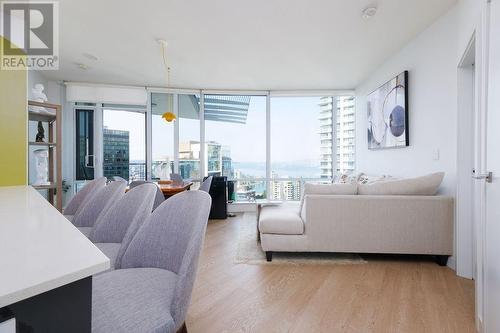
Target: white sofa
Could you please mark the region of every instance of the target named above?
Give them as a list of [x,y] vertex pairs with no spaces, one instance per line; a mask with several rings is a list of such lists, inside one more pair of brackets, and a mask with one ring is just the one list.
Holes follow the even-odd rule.
[[[418,254],[436,255],[439,265],[445,265],[448,257],[453,253],[453,237],[454,203],[451,197],[431,195],[366,195],[304,194],[302,208],[300,203],[285,203],[281,205],[272,205],[259,207],[258,216],[258,226],[262,249],[266,252],[267,261],[271,261],[273,252],[322,252],[367,253]],[[377,189],[373,187],[368,191],[360,189],[366,193]]]

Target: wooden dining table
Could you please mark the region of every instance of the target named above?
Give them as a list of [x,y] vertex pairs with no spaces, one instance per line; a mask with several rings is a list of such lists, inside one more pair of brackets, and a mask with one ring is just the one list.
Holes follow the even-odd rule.
[[[178,193],[180,193],[184,191],[190,190],[190,188],[193,184],[194,183],[189,181],[185,181],[182,183],[176,183],[170,180],[162,180],[155,182],[159,187],[166,199]],[[126,190],[127,191],[131,188],[127,187]]]
[[176,183],[169,180],[167,181],[158,181],[157,183],[162,192],[165,197],[166,198],[170,197],[176,194],[190,189],[190,188],[193,184],[193,182],[186,181],[182,183]]

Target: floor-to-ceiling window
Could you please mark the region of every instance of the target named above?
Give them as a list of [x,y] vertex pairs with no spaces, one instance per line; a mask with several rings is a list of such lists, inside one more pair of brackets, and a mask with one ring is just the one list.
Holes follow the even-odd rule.
[[235,187],[234,200],[239,201],[250,201],[267,198],[266,187],[266,96],[234,95],[208,95],[204,95],[205,143],[206,158],[205,165],[205,175],[227,176],[229,180],[235,180]]
[[151,146],[152,150],[152,162],[151,179],[169,179],[169,175],[174,171],[174,130],[175,122],[173,121],[168,122],[161,116],[168,112],[175,113],[174,108],[174,95],[165,93],[152,93],[150,98],[151,102],[151,130],[152,142]]
[[109,178],[116,176],[132,181],[146,179],[146,113],[144,109],[120,108],[119,106],[109,107],[103,104],[103,175]]
[[184,179],[195,180],[201,180],[201,156],[200,133],[200,94],[178,94],[178,116],[179,138],[179,147],[178,167],[179,173]]
[[318,97],[292,97],[271,97],[271,135],[270,139],[271,149],[271,164],[270,200],[300,200],[304,180],[318,180],[322,178],[331,178],[331,172],[325,174],[326,168],[322,168],[322,163],[331,159],[331,137],[324,136],[323,127],[331,127],[331,118],[326,117],[321,106],[323,99]]
[[319,97],[301,96],[291,97],[272,97],[270,111],[271,116],[270,127],[271,166],[270,193],[269,198],[273,200],[300,200],[301,195],[305,181],[330,182],[340,173],[352,173],[355,169],[355,131],[354,96],[323,96]]
[[[152,169],[151,174],[153,179],[168,179],[170,173],[176,171],[184,178],[197,182],[205,176],[225,176],[235,183],[234,201],[251,201],[263,199],[278,200],[300,200],[305,181],[330,182],[340,173],[353,173],[355,168],[355,131],[354,96],[282,96],[222,94],[206,94],[201,93],[155,93],[150,94],[151,106]],[[176,121],[168,122],[162,116],[168,111],[176,115]]]

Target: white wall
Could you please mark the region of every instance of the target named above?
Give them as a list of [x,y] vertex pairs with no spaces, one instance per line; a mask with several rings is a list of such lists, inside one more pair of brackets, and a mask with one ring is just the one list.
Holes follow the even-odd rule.
[[458,34],[457,38],[458,46],[457,59],[457,63],[459,62],[462,55],[464,54],[468,44],[472,36],[480,23],[481,5],[484,0],[460,0],[457,5],[458,17]]
[[43,84],[45,88],[44,92],[45,92],[46,95],[48,92],[48,81],[43,74],[39,71],[28,70],[28,97],[29,99],[33,99],[33,95],[32,90],[35,84]]
[[[357,106],[356,126],[357,130],[356,149],[357,171],[373,174],[388,174],[399,177],[406,177],[441,171],[446,173],[442,188],[442,193],[455,196],[457,119],[457,66],[456,62],[457,48],[457,9],[456,6],[388,60],[356,89]],[[398,149],[372,151],[367,149],[367,95],[372,91],[404,70],[409,70],[409,133],[410,147]],[[439,160],[434,160],[434,153],[439,150]]]

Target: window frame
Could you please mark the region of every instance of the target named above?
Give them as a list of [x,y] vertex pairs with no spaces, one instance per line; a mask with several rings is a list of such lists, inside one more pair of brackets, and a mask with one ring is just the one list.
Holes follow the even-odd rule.
[[[266,119],[265,123],[266,141],[266,167],[265,178],[259,178],[258,181],[265,181],[267,194],[271,193],[271,181],[276,181],[299,180],[303,183],[310,181],[328,181],[333,179],[338,174],[337,169],[337,141],[338,135],[336,126],[337,122],[337,96],[355,96],[355,92],[351,90],[297,90],[291,91],[269,90],[264,91],[260,90],[229,90],[195,89],[155,88],[147,88],[147,129],[146,134],[147,150],[147,170],[148,180],[151,180],[152,154],[152,126],[151,93],[158,93],[173,94],[174,106],[174,113],[178,118],[179,112],[179,105],[178,101],[179,95],[186,94],[196,94],[200,96],[200,127],[199,131],[200,135],[200,174],[205,175],[205,165],[206,153],[205,149],[206,135],[206,128],[204,106],[205,95],[237,95],[264,96],[266,99]],[[332,121],[332,153],[332,164],[331,162],[332,175],[331,179],[323,178],[280,178],[273,179],[271,172],[271,143],[272,139],[271,118],[271,97],[332,97],[332,105],[335,121]],[[174,168],[175,172],[179,172],[179,122],[174,122]],[[256,179],[239,179],[236,181],[247,181]],[[202,179],[193,179],[193,181],[202,181]],[[353,122],[356,123],[356,115]],[[354,108],[356,111],[356,104]]]

